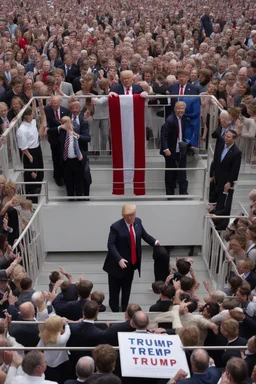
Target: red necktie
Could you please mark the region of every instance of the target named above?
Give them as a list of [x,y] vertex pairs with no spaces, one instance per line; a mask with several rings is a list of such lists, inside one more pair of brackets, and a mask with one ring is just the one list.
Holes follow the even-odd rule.
[[55,115],[56,113],[56,119],[59,120],[60,120],[58,112],[58,111],[57,109]]
[[184,95],[183,88],[182,84],[180,87],[180,90],[179,95]]
[[131,94],[129,92],[129,88],[126,88],[126,95],[127,95]]
[[130,231],[131,247],[131,261],[133,265],[136,264],[136,259],[137,261],[136,254],[136,247],[134,235],[133,226],[134,225],[130,224]]

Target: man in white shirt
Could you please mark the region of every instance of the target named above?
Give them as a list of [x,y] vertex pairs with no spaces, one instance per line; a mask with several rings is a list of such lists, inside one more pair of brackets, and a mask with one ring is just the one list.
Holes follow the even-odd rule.
[[12,361],[10,366],[8,372],[5,383],[6,384],[57,384],[55,381],[45,380],[44,371],[45,373],[47,367],[46,360],[43,353],[39,351],[31,351],[27,353],[23,360],[15,353],[17,352],[12,352]]

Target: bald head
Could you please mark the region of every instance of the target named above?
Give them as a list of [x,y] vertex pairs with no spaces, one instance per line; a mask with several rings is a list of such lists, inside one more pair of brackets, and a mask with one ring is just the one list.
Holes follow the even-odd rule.
[[204,350],[203,349],[193,350],[191,357],[191,365],[193,373],[203,373],[208,369],[209,365],[209,357],[208,353]]
[[34,318],[35,314],[35,310],[33,304],[30,302],[25,302],[19,306],[19,310],[21,315],[24,320],[32,320]]
[[149,323],[149,319],[147,315],[147,314],[142,311],[139,311],[135,312],[132,318],[131,325],[132,327],[137,329],[140,330],[146,330],[148,327]]
[[79,359],[76,366],[76,374],[79,380],[84,381],[90,376],[91,376],[95,369],[95,366],[93,358],[89,356],[84,356]]

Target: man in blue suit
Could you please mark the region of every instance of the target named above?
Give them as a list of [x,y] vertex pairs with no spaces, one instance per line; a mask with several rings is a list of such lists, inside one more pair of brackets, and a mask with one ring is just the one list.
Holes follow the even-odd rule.
[[[175,379],[174,383],[178,382],[178,384],[217,384],[220,378],[220,374],[218,369],[214,366],[209,366],[209,356],[206,351],[202,349],[198,349],[193,351],[190,358],[192,374],[190,378],[182,379],[186,376],[185,371],[181,370],[175,375]],[[169,382],[172,383],[172,381]]]
[[170,95],[181,95],[177,98],[171,98],[171,112],[173,112],[175,105],[177,101],[184,101],[186,104],[185,116],[186,120],[185,125],[185,140],[191,147],[191,149],[197,148],[199,144],[200,120],[200,98],[198,97],[193,98],[184,96],[189,95],[199,95],[199,89],[195,86],[189,83],[188,84],[189,77],[189,73],[185,70],[179,70],[177,73],[178,83],[174,83],[170,85],[169,90]]
[[121,72],[120,76],[121,84],[116,84],[111,87],[109,96],[126,95],[137,94],[141,94],[142,97],[148,93],[144,92],[143,91],[142,87],[136,84],[133,84],[133,72],[129,70],[126,70]]
[[147,243],[153,247],[154,246],[160,245],[159,241],[150,236],[145,230],[140,219],[136,217],[136,205],[129,204],[123,206],[122,211],[123,219],[116,222],[110,227],[110,232],[108,240],[108,253],[104,263],[103,270],[108,273],[109,293],[109,304],[112,311],[115,312],[119,312],[119,295],[121,290],[121,301],[122,311],[125,312],[129,301],[134,272],[137,268],[140,276],[141,264],[141,254],[142,256],[141,243],[142,238]]

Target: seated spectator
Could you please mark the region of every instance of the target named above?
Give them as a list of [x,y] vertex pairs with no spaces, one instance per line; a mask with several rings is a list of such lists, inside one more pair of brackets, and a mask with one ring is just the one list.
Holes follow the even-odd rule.
[[74,384],[85,383],[94,372],[95,368],[95,366],[93,358],[89,356],[84,356],[79,359],[76,365],[76,374],[77,378],[76,380],[72,379],[67,380],[63,383],[65,384]]
[[[69,339],[70,335],[70,328],[68,324],[64,320],[58,316],[55,315],[48,318],[40,328],[40,335],[39,333],[40,340],[38,344],[39,347],[55,347],[53,346],[65,347]],[[45,351],[44,354],[47,362],[47,366],[45,374],[46,378],[53,381],[57,381],[59,384],[63,384],[66,379],[70,374],[70,369],[68,351],[63,351]]]
[[160,288],[160,298],[157,302],[156,304],[152,305],[149,309],[150,312],[164,312],[169,310],[170,306],[174,305],[172,300],[175,294],[175,288],[171,285],[162,285]]
[[95,301],[99,306],[99,312],[104,312],[106,311],[106,307],[103,303],[104,299],[105,301],[105,296],[103,292],[99,291],[96,291],[92,292],[91,296],[91,300]]

